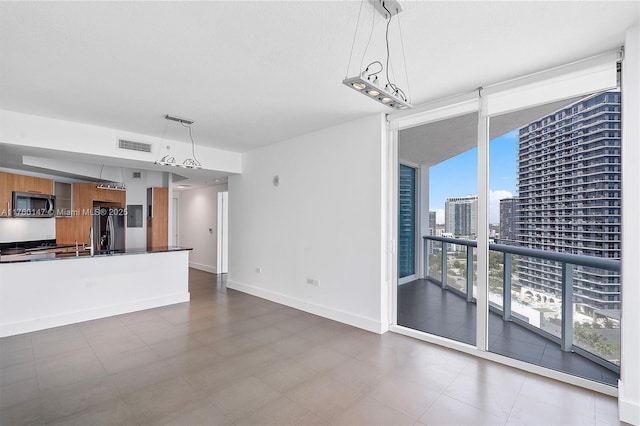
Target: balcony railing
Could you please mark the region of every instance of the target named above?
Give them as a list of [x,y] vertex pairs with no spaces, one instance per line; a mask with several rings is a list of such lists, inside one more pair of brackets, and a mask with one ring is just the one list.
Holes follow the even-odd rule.
[[[493,262],[493,271],[490,263],[489,309],[502,316],[503,321],[512,321],[558,344],[563,351],[572,351],[618,374],[620,370],[619,363],[620,340],[619,327],[619,309],[598,309],[589,304],[581,303],[580,290],[574,294],[574,272],[577,272],[575,280],[581,282],[583,268],[593,268],[604,271],[604,277],[619,277],[621,260],[578,255],[499,244],[489,244],[489,255]],[[424,261],[426,278],[439,284],[445,290],[451,291],[465,298],[467,302],[475,302],[474,291],[474,257],[473,248],[477,247],[477,241],[433,236],[424,236]],[[535,276],[539,284],[538,289],[532,287],[529,278],[521,284],[514,275],[516,268],[528,268],[523,275]],[[539,263],[548,264],[560,273],[549,274],[550,267],[533,268],[529,258],[534,259]],[[496,253],[500,258],[500,271],[496,271]],[[610,304],[619,306],[619,301],[610,300]],[[514,287],[519,288],[519,293],[513,293]]]

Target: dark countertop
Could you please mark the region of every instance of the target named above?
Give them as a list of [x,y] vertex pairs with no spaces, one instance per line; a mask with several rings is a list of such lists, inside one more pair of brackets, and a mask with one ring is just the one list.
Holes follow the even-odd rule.
[[[7,260],[3,260],[3,256],[0,256],[0,263],[14,263],[33,262],[82,258],[91,258],[89,250],[79,250],[77,257],[75,252],[46,253],[42,254],[34,253],[25,254],[18,257],[12,256]],[[193,248],[188,248],[176,246],[160,246],[162,247],[142,248],[137,248],[127,249],[123,251],[95,251],[94,258],[99,257],[121,256],[128,255],[148,254],[178,251],[189,251]]]

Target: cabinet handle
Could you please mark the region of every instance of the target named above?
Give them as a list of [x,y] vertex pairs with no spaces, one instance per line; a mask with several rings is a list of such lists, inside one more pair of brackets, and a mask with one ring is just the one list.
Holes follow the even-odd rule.
[[29,190],[26,192],[31,193],[41,194],[41,191]]

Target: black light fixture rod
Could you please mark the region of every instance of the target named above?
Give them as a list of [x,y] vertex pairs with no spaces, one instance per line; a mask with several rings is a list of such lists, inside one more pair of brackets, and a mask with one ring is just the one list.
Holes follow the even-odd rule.
[[169,115],[170,114],[167,114],[163,117],[168,120],[174,121],[185,124],[190,125],[194,123],[194,121],[187,119]]
[[373,5],[378,12],[383,16],[385,20],[389,19],[393,16],[402,11],[402,8],[397,0],[369,0]]

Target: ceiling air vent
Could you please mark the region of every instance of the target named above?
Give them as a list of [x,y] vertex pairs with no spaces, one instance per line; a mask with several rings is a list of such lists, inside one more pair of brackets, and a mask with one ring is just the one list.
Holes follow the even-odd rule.
[[122,139],[118,139],[118,147],[121,149],[125,149],[134,151],[152,153],[152,148],[151,144],[133,141]]

